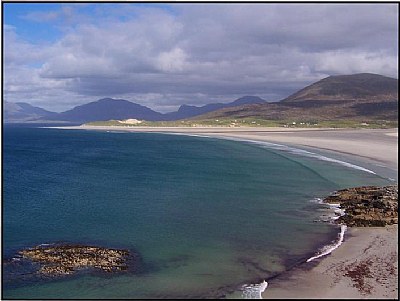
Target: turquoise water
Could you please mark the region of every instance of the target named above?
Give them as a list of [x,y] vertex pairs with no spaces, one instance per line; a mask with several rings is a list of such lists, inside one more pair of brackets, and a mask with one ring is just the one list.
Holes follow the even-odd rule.
[[9,259],[19,249],[45,243],[62,242],[95,244],[103,246],[128,248],[140,253],[141,261],[136,272],[111,276],[89,274],[57,280],[26,279],[3,269],[3,298],[26,298],[72,298],[163,298],[222,297],[238,291],[244,284],[257,283],[311,257],[318,248],[336,238],[338,229],[327,223],[317,222],[322,206],[310,200],[322,197],[337,189],[356,185],[385,184],[389,181],[367,172],[350,167],[266,146],[243,142],[175,135],[61,130],[4,126],[3,138],[3,259]]

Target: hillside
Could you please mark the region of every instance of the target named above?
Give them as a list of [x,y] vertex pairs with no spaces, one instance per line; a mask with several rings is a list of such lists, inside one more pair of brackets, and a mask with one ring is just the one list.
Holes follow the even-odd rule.
[[227,118],[256,118],[272,120],[314,121],[329,120],[379,120],[398,121],[398,80],[396,79],[373,74],[354,74],[356,75],[334,76],[330,76],[302,89],[277,103],[270,103],[251,105],[246,105],[233,108],[227,108],[196,117],[197,120],[204,119]]
[[127,119],[132,118],[148,120],[159,120],[162,118],[162,114],[154,111],[144,106],[130,102],[126,100],[118,99],[105,98],[97,101],[88,103],[80,106],[77,106],[70,110],[61,113],[55,114],[49,119],[54,120],[59,120],[73,122],[79,122],[102,121],[114,119]]
[[256,96],[244,96],[232,102],[228,103],[213,103],[205,105],[200,107],[188,105],[181,105],[178,111],[164,114],[164,120],[168,120],[170,121],[184,119],[189,118],[200,115],[220,109],[233,107],[248,104],[254,104],[265,103],[266,101]]
[[309,123],[319,121],[385,121],[398,122],[398,80],[396,79],[375,74],[363,73],[362,74],[330,76],[308,86],[278,102],[270,103],[256,96],[246,96],[229,103],[212,103],[202,106],[182,105],[178,111],[163,114],[141,105],[126,100],[106,98],[75,107],[62,113],[55,113],[24,103],[4,103],[4,122],[35,122],[62,121],[76,123],[85,123],[95,121],[102,121],[132,119],[151,121],[170,122],[179,120],[206,121],[210,124],[217,119],[223,119],[250,118],[267,121],[285,121]]
[[38,107],[36,107],[24,102],[13,103],[5,101],[4,104],[3,114],[3,118],[4,122],[8,123],[19,122],[27,122],[36,120],[50,116],[54,113]]
[[282,102],[296,102],[312,100],[349,100],[378,101],[390,101],[397,100],[398,96],[398,80],[380,75],[367,73],[362,73],[360,74],[348,75],[330,76],[304,88],[297,92],[282,100]]
[[64,112],[58,113],[50,112],[26,103],[14,103],[6,102],[4,113],[6,123],[11,122],[40,122],[59,121],[75,123],[82,123],[95,121],[99,121],[131,119],[135,119],[151,121],[171,121],[189,118],[220,109],[232,107],[239,105],[257,103],[265,103],[265,100],[255,96],[245,96],[229,103],[212,103],[200,107],[188,105],[182,105],[178,111],[163,114],[152,110],[150,108],[122,99],[118,99],[106,98],[75,107]]

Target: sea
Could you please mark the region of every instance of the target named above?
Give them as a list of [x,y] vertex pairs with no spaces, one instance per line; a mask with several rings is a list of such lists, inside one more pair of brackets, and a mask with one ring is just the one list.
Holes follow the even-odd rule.
[[[68,130],[22,125],[3,125],[2,173],[2,299],[92,299],[259,298],[262,290],[267,289],[268,280],[318,255],[330,245],[336,246],[340,238],[341,228],[330,221],[335,215],[332,209],[320,202],[322,198],[339,189],[364,185],[388,185],[393,181],[377,174],[373,170],[317,153],[277,144],[168,134],[103,131]],[[112,274],[89,272],[63,277],[40,277],[33,268],[19,263],[18,250],[53,243],[83,244],[128,249],[139,257],[131,271]]]

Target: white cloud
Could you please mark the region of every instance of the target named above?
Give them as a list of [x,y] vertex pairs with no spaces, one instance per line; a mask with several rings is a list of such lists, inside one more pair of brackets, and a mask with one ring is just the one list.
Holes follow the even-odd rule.
[[368,73],[388,74],[394,76],[397,74],[398,58],[385,52],[364,52],[346,51],[348,52],[340,51],[333,51],[327,52],[318,55],[318,59],[315,65],[316,70],[327,73],[337,74]]
[[378,73],[393,77],[397,77],[398,27],[397,5],[367,5],[333,4],[329,5],[265,4],[173,4],[174,12],[159,8],[121,4],[100,6],[96,14],[86,15],[73,5],[62,6],[60,10],[30,14],[26,18],[31,20],[40,18],[51,26],[57,18],[57,27],[62,21],[64,33],[62,37],[53,43],[30,43],[19,36],[17,28],[8,25],[4,26],[4,55],[5,69],[4,91],[8,101],[26,101],[44,106],[48,109],[67,109],[80,102],[86,102],[103,97],[117,97],[124,98],[165,111],[182,103],[201,104],[213,101],[228,101],[244,95],[259,95],[271,100],[279,100],[305,85],[332,74],[346,74],[364,72]]
[[167,72],[182,71],[184,70],[187,64],[186,60],[188,56],[187,55],[182,49],[178,48],[175,48],[171,50],[166,52],[162,52],[158,55],[157,62],[157,67],[163,71]]
[[50,11],[46,12],[35,12],[29,13],[23,17],[25,19],[37,22],[48,22],[57,20],[60,16],[61,15],[60,12],[56,11]]
[[4,29],[4,33],[3,37],[4,41],[4,63],[7,65],[20,65],[36,63],[41,62],[46,59],[47,52],[47,48],[27,42],[20,38],[17,33],[17,29],[13,26],[5,24]]

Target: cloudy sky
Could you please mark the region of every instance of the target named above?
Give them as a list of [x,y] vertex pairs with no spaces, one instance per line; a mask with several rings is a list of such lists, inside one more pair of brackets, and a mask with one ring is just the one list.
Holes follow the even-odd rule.
[[26,102],[53,111],[63,111],[78,105],[106,97],[121,98],[145,105],[162,112],[175,111],[181,103],[201,105],[212,102],[228,102],[245,95],[257,95],[269,101],[277,101],[305,86],[330,75],[370,72],[398,78],[398,8],[397,4],[221,4],[169,4],[101,3],[93,4],[3,3],[4,75],[4,100],[12,102]]

